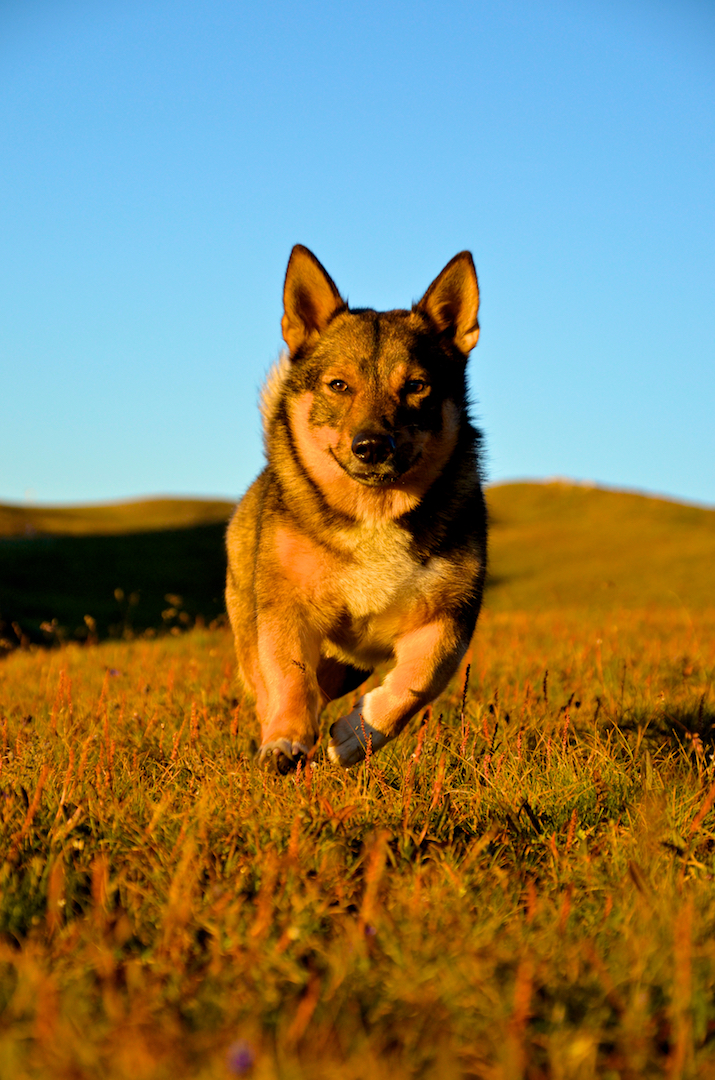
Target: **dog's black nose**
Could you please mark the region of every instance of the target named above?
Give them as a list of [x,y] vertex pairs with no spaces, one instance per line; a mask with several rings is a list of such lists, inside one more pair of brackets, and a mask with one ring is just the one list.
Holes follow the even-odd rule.
[[382,463],[395,451],[395,442],[391,435],[363,431],[358,433],[352,441],[352,453],[364,463],[373,465]]

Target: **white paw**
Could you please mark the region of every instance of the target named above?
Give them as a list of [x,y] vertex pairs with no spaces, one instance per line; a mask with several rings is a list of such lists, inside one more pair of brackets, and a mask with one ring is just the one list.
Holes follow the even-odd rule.
[[373,753],[389,741],[386,735],[366,721],[363,716],[364,698],[361,698],[351,713],[338,719],[330,728],[331,739],[328,748],[328,756],[333,763],[346,767],[356,764],[364,759],[369,739]]
[[261,746],[258,755],[259,765],[267,770],[285,774],[295,769],[299,761],[305,761],[309,752],[309,748],[297,742],[284,738],[280,738],[266,743]]

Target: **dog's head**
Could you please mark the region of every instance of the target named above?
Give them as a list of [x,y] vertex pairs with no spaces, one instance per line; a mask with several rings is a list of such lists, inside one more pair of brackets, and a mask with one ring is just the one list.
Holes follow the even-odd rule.
[[466,359],[477,341],[479,292],[472,256],[464,251],[451,260],[413,309],[378,312],[368,309],[350,309],[324,268],[309,250],[299,245],[293,249],[286,273],[282,330],[289,352],[281,394],[295,447],[305,469],[331,504],[359,517],[374,512],[391,517],[412,508],[439,475],[455,449],[462,427],[467,424],[465,378]]

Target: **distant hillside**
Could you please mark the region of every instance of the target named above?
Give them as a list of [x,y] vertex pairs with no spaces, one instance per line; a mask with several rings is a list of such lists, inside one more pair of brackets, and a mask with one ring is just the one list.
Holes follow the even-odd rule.
[[715,606],[715,511],[641,495],[560,482],[541,483],[514,483],[492,486],[487,494],[491,520],[489,607],[496,610],[574,608],[607,608],[652,606],[697,609]]
[[[0,506],[0,637],[13,646],[22,637],[35,641],[114,635],[189,626],[199,617],[208,622],[222,614],[225,564],[223,535],[233,504],[222,501],[157,499],[127,503],[65,508]],[[568,608],[681,607],[691,610],[715,606],[715,511],[633,494],[562,483],[516,483],[490,486],[487,496],[491,520],[488,608],[493,611]]]
[[180,629],[192,625],[199,616],[208,623],[224,613],[223,593],[225,572],[224,532],[235,503],[193,499],[154,499],[114,504],[55,508],[0,506],[0,640],[12,648],[21,639],[38,642],[124,635],[155,629]]
[[218,500],[154,498],[134,501],[102,504],[58,507],[46,507],[11,505],[0,505],[0,538],[5,537],[113,535],[225,523],[236,504]]

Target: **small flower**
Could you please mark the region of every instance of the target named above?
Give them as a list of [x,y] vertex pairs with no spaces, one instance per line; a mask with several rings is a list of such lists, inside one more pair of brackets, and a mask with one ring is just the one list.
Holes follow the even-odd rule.
[[255,1062],[255,1052],[249,1043],[244,1040],[238,1040],[230,1046],[227,1055],[227,1064],[230,1071],[236,1075],[241,1076],[247,1075],[252,1069]]

